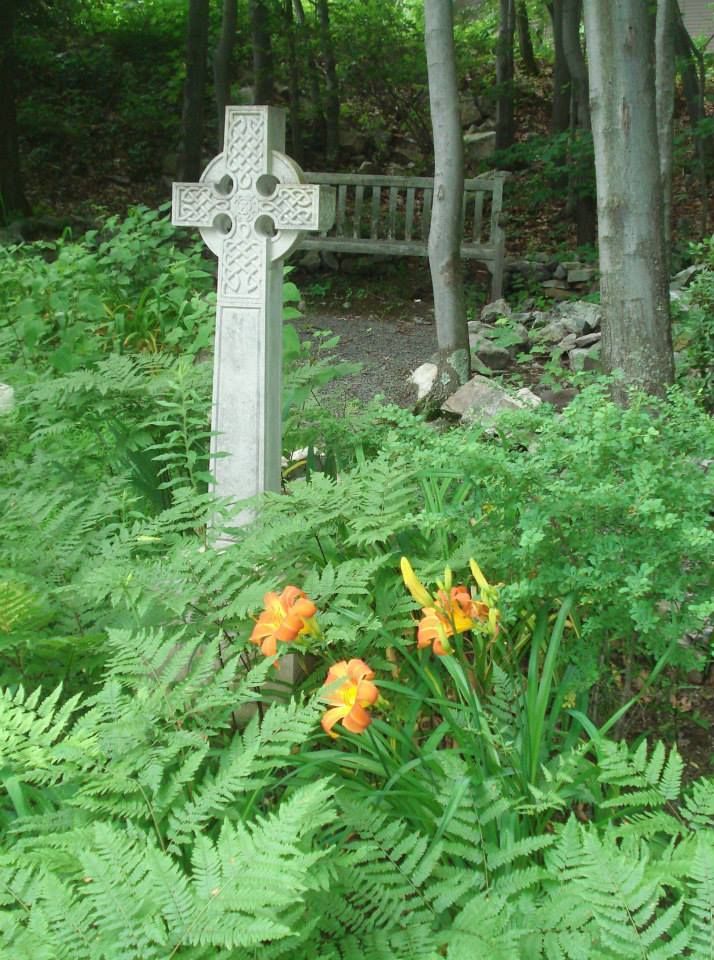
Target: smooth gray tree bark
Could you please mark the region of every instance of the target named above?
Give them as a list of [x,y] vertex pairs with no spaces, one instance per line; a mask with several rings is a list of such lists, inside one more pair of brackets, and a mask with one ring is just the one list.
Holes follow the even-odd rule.
[[499,23],[496,50],[496,148],[503,149],[512,145],[515,131],[514,106],[514,44],[515,22],[515,0],[499,0]]
[[186,59],[186,78],[184,88],[182,119],[182,133],[178,164],[178,180],[193,181],[198,180],[202,168],[202,145],[204,129],[204,105],[207,74],[209,6],[209,0],[189,0],[187,32]]
[[621,378],[614,387],[615,399],[625,404],[631,387],[661,396],[673,381],[673,362],[658,139],[655,78],[655,10],[642,0],[586,0],[584,9],[588,52],[590,103],[594,143],[598,202],[599,254],[603,316],[603,361],[608,372],[620,371]]
[[469,346],[463,295],[463,278],[460,248],[462,234],[463,152],[453,33],[452,0],[424,0],[425,37],[430,105],[435,160],[433,201],[428,246],[429,259],[434,295],[436,328],[439,353],[438,375],[427,404],[432,407],[439,405],[457,387],[467,381],[470,371]]
[[214,82],[218,129],[218,148],[219,152],[223,149],[225,116],[225,109],[229,102],[230,94],[232,57],[236,39],[237,19],[237,0],[223,0],[222,11],[221,31],[215,51],[213,60]]

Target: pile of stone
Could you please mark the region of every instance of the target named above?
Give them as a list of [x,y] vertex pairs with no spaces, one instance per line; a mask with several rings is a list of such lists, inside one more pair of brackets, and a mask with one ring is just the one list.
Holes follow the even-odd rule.
[[536,254],[532,259],[507,258],[505,263],[504,284],[506,291],[531,290],[538,284],[543,296],[557,300],[579,299],[597,289],[597,271],[595,267],[579,260],[562,260],[543,254]]
[[597,369],[599,364],[601,311],[600,305],[584,301],[563,301],[547,311],[532,309],[514,313],[507,302],[502,299],[486,305],[481,312],[480,319],[470,321],[468,325],[473,368],[483,373],[502,372],[527,359],[529,354],[534,359],[559,359],[573,371]]

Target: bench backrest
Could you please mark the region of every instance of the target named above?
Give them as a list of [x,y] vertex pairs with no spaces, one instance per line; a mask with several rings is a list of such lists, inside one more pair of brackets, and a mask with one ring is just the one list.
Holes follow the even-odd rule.
[[[375,252],[424,255],[428,238],[433,192],[433,179],[425,177],[323,173],[309,172],[305,174],[307,182],[335,186],[337,195],[335,223],[330,230],[306,239],[308,245],[325,247],[324,240],[330,241],[329,248],[363,253],[373,243]],[[502,208],[504,174],[498,174],[465,180],[463,202],[464,226],[462,256],[484,259],[495,257],[504,240],[504,233],[499,221]]]
[[[323,173],[307,172],[305,176],[306,182],[333,186],[336,190],[336,217],[332,228],[317,235],[308,235],[300,242],[300,247],[343,252],[426,256],[433,195],[433,179],[425,177]],[[479,260],[487,264],[493,276],[492,294],[500,297],[505,253],[505,234],[501,222],[505,173],[496,172],[486,176],[464,180],[462,257]]]

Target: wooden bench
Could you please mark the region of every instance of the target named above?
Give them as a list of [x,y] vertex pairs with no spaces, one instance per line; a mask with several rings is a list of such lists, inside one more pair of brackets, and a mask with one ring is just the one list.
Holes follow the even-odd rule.
[[[334,226],[326,232],[306,236],[300,244],[301,248],[353,253],[427,256],[427,248],[433,191],[433,178],[308,172],[304,175],[307,182],[334,186],[336,190],[336,214]],[[487,176],[464,180],[463,213],[464,217],[462,258],[482,261],[490,271],[492,279],[491,298],[495,300],[502,295],[505,249],[505,233],[502,222],[503,185],[508,173],[495,172]]]

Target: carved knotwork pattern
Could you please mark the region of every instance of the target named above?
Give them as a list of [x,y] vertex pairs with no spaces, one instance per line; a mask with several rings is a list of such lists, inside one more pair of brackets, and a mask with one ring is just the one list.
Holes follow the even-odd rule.
[[272,216],[277,229],[307,229],[317,225],[317,208],[318,188],[312,185],[291,184],[278,186],[275,196],[266,200],[263,211]]
[[266,269],[265,261],[266,249],[265,243],[259,240],[254,234],[250,223],[236,225],[235,236],[224,242],[220,266],[220,271],[218,296],[221,301],[238,299],[247,300],[257,300],[261,295]]
[[182,224],[198,226],[210,226],[217,215],[221,213],[230,213],[228,200],[217,196],[213,187],[201,184],[192,185],[188,184],[182,184],[178,197],[178,210],[175,219]]
[[226,168],[236,180],[237,187],[242,190],[250,189],[258,176],[265,171],[267,162],[265,136],[265,121],[262,115],[240,114],[231,116],[226,133],[225,152]]

